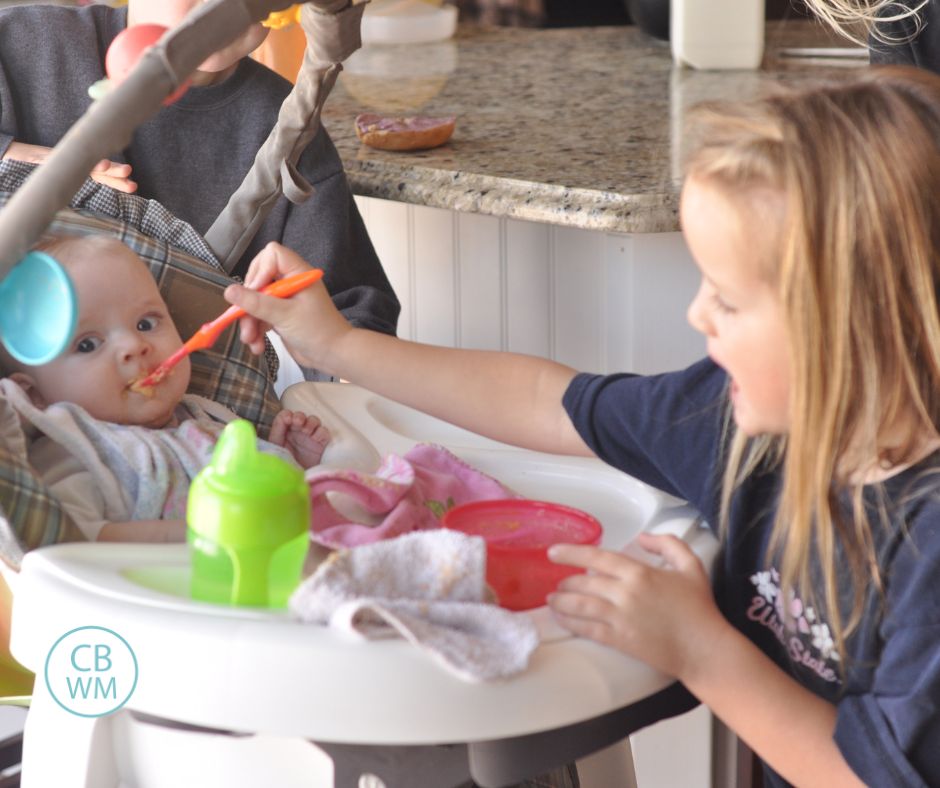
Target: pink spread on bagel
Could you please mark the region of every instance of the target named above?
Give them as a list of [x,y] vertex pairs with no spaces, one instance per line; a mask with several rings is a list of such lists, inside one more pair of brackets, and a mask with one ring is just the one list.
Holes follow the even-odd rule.
[[455,127],[456,116],[429,117],[424,116],[393,117],[369,113],[364,113],[356,117],[355,124],[357,135],[365,144],[381,149],[392,150],[412,150],[436,147],[446,142],[451,136]]

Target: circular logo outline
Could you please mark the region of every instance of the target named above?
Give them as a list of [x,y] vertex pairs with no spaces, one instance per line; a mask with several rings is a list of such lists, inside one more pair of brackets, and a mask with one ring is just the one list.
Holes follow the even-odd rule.
[[[114,713],[124,706],[133,694],[139,678],[139,667],[135,652],[125,638],[113,630],[97,625],[86,625],[72,629],[58,638],[49,650],[44,665],[43,675],[45,683],[50,695],[61,708],[74,715],[87,718],[95,718],[104,716]],[[109,633],[125,645],[129,652],[134,666],[134,679],[131,688],[124,699],[115,707],[106,711],[92,714],[80,712],[70,708],[60,701],[52,687],[49,677],[49,663],[58,645],[65,639],[75,633],[84,630],[97,630]]]

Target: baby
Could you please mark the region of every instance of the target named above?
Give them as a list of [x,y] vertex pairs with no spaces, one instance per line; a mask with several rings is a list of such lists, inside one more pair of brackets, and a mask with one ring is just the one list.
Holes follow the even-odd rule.
[[[0,381],[0,390],[20,416],[29,461],[89,539],[116,541],[183,541],[186,496],[191,478],[207,463],[220,431],[236,414],[209,399],[187,394],[191,369],[188,357],[181,361],[161,385],[142,394],[131,387],[183,344],[165,303],[144,261],[117,238],[101,236],[58,236],[39,247],[62,263],[74,284],[79,304],[78,326],[72,344],[52,363],[26,367],[3,355],[2,360],[11,376]],[[318,464],[330,435],[315,416],[284,410],[276,415],[267,441],[260,441],[260,448],[307,468]]]

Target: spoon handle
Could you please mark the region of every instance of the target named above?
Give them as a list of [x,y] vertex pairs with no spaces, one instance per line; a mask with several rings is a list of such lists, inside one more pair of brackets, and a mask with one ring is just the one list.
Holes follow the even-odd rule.
[[[142,379],[135,384],[135,388],[145,388],[153,386],[164,379],[172,367],[192,352],[211,347],[225,328],[246,314],[245,310],[236,306],[231,306],[217,318],[202,325],[189,340]],[[262,288],[260,292],[270,296],[286,298],[310,286],[321,279],[324,273],[322,269],[311,269],[276,281]]]

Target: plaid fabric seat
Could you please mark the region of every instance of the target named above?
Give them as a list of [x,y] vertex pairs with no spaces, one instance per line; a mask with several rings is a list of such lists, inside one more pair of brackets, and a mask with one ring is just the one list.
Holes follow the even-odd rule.
[[[48,230],[53,234],[107,234],[116,236],[141,256],[151,269],[182,337],[188,338],[205,322],[219,315],[228,306],[221,293],[231,281],[202,237],[190,225],[173,216],[157,202],[122,193],[88,180]],[[211,349],[193,354],[191,392],[215,400],[256,425],[260,436],[266,437],[280,406],[272,384],[276,371],[276,356],[271,348],[263,357],[255,357],[237,339],[237,325],[227,329]],[[52,543],[80,540],[84,538],[19,453],[0,443],[0,556],[8,565],[18,566],[24,551]],[[0,209],[31,173],[34,165],[4,160],[0,164]],[[0,399],[0,420],[12,417],[5,402]]]

